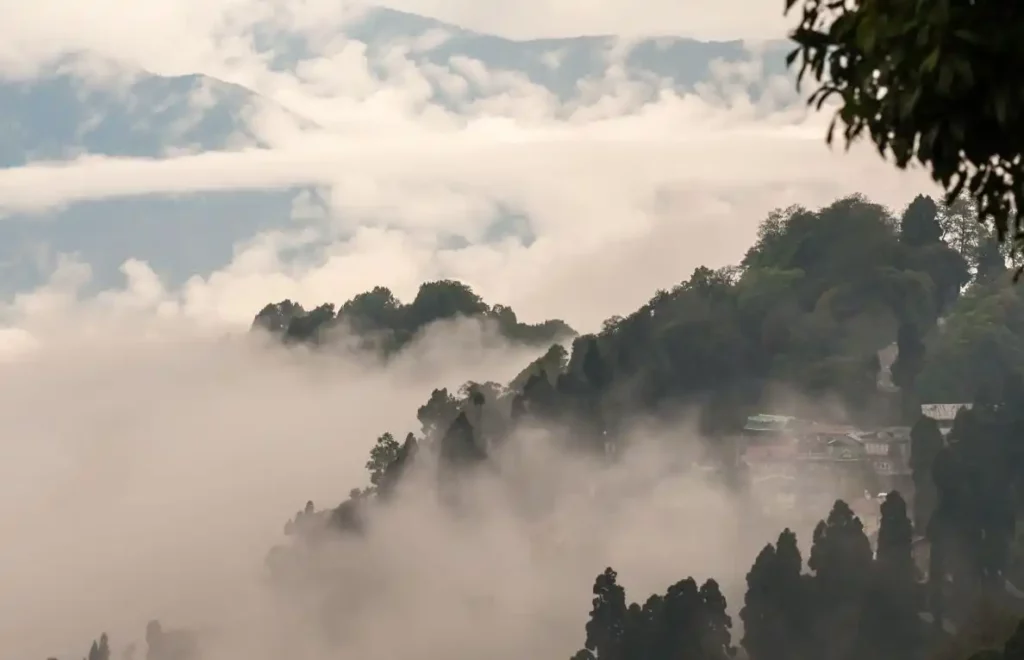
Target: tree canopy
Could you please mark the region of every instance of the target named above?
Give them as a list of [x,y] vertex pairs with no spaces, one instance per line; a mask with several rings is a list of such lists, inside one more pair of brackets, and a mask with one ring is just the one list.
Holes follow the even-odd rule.
[[473,319],[492,324],[504,339],[529,345],[546,345],[575,336],[575,331],[561,320],[550,320],[537,324],[521,323],[511,308],[501,305],[488,305],[466,284],[450,280],[423,283],[412,302],[405,304],[399,301],[389,289],[381,286],[357,295],[337,308],[333,303],[322,304],[308,311],[301,304],[288,300],[266,305],[255,317],[251,327],[269,332],[286,342],[320,346],[346,331],[359,339],[360,348],[378,351],[386,356],[400,351],[429,326],[436,322],[461,318]]
[[965,190],[978,204],[981,220],[991,220],[1000,241],[1008,237],[1021,241],[1019,211],[1024,203],[1024,133],[1021,129],[1024,103],[1020,90],[1024,68],[1024,50],[1018,38],[1024,27],[1024,7],[1014,2],[919,2],[915,0],[856,0],[847,3],[824,0],[786,0],[786,13],[799,5],[799,22],[790,35],[796,45],[787,62],[798,64],[799,80],[812,77],[815,86],[809,101],[820,108],[831,99],[839,104],[826,138],[831,145],[837,125],[847,145],[866,135],[883,157],[891,157],[899,169],[919,162],[944,189],[951,204]]

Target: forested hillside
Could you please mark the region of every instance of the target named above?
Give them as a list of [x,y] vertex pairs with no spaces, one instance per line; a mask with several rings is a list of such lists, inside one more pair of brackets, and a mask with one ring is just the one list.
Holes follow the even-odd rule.
[[[580,612],[582,647],[574,660],[726,660],[738,652],[754,660],[899,660],[967,657],[988,647],[986,658],[1020,659],[1024,645],[1024,602],[1016,588],[1024,558],[1016,525],[1024,510],[1024,306],[1004,255],[965,202],[949,209],[921,196],[898,214],[856,195],[816,210],[794,207],[773,212],[761,225],[757,240],[737,266],[713,270],[701,266],[675,288],[656,292],[649,302],[628,316],[609,318],[599,332],[574,338],[569,351],[556,343],[509,384],[468,383],[457,393],[438,388],[417,412],[421,428],[382,433],[368,459],[369,485],[357,485],[340,507],[318,510],[311,502],[286,525],[287,541],[267,556],[273,578],[285,584],[304,574],[310,551],[341,535],[356,540],[373,532],[375,518],[405,493],[424,487],[408,475],[427,469],[452,508],[461,506],[457,483],[498,460],[504,449],[532,431],[556,438],[566,451],[613,462],[629,451],[630,429],[639,419],[669,422],[696,411],[703,440],[722,483],[743,502],[752,487],[724,441],[757,409],[814,405],[819,416],[862,424],[912,426],[914,493],[891,492],[881,502],[880,525],[874,542],[847,501],[838,500],[806,540],[787,529],[761,551],[749,571],[744,602],[728,604],[714,576],[685,577],[640,603],[630,604],[611,567],[595,579],[590,617]],[[336,310],[329,303],[309,312],[288,301],[264,307],[254,323],[287,341],[326,344],[332,328],[345,326],[371,348],[392,355],[435,320],[462,316],[492,320],[508,339],[546,346],[572,334],[567,325],[554,321],[538,326],[521,325],[508,308],[490,307],[463,284],[443,282],[424,285],[412,304],[402,305],[383,287],[358,296]],[[947,440],[932,419],[922,416],[921,403],[974,403],[960,413]],[[88,660],[107,660],[104,639]],[[922,542],[931,549],[924,561],[916,549]]]
[[401,350],[431,324],[456,318],[474,319],[493,326],[502,338],[515,343],[544,346],[575,336],[575,331],[559,319],[533,325],[520,322],[511,308],[501,305],[489,305],[464,284],[449,280],[424,283],[411,303],[402,304],[387,287],[379,287],[356,296],[336,309],[334,303],[325,303],[307,311],[297,303],[287,300],[265,306],[254,318],[253,327],[280,336],[284,342],[322,345],[344,334],[356,336],[361,348],[378,351],[386,356]]
[[[948,210],[921,196],[899,215],[858,195],[814,211],[796,206],[775,211],[761,224],[758,239],[738,265],[714,270],[701,266],[674,289],[657,291],[647,304],[627,316],[608,318],[600,332],[576,338],[570,356],[555,352],[511,383],[508,394],[519,394],[524,405],[578,412],[581,405],[600,410],[602,426],[612,427],[633,415],[678,407],[682,402],[702,404],[710,429],[729,425],[740,408],[759,406],[772,391],[798,392],[815,400],[828,396],[842,403],[833,414],[895,423],[912,420],[917,403],[969,401],[983,387],[999,388],[1008,375],[1024,374],[1022,307],[999,245],[977,221],[966,201]],[[492,320],[507,339],[547,346],[574,333],[560,320],[526,326],[505,306],[490,307],[462,283],[445,281],[424,284],[413,302],[403,305],[383,286],[359,295],[337,308],[327,303],[308,312],[289,300],[267,306],[257,315],[253,326],[268,329],[289,342],[323,342],[333,327],[344,326],[388,353],[399,350],[433,321],[460,316]],[[900,350],[894,364],[882,365],[879,353],[894,344]],[[878,379],[888,370],[899,395],[879,390]]]

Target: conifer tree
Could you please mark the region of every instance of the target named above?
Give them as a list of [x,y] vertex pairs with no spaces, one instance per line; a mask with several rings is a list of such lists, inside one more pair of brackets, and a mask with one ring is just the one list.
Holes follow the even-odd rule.
[[871,573],[873,558],[870,543],[858,518],[844,501],[837,500],[826,520],[819,523],[815,530],[808,565],[814,573],[813,583],[814,633],[809,650],[809,656],[830,660],[848,657],[853,648],[858,619],[863,605]]
[[907,513],[906,502],[898,492],[894,491],[887,495],[881,506],[881,518],[878,536],[876,557],[873,567],[869,590],[858,627],[857,647],[859,656],[876,658],[880,660],[909,660],[921,653],[922,627],[918,614],[921,607],[917,570],[912,553],[912,526]]
[[741,643],[751,660],[793,660],[801,657],[806,643],[807,627],[803,624],[806,620],[807,588],[808,582],[802,574],[802,560],[794,533],[787,529],[781,533],[776,545],[768,544],[759,554],[747,576],[747,589],[744,606],[739,613],[744,625],[744,637]]

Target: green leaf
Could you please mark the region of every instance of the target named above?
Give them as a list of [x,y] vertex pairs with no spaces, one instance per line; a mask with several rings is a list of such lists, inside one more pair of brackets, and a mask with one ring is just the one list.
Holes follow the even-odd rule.
[[922,72],[930,73],[934,71],[938,64],[940,56],[940,48],[935,48],[924,60],[921,68]]

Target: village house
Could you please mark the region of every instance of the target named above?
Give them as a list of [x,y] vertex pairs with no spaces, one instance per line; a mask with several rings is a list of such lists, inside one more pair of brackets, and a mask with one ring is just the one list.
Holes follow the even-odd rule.
[[761,483],[782,483],[787,479],[793,482],[791,489],[800,489],[799,497],[810,497],[817,492],[838,493],[853,500],[862,497],[866,491],[870,497],[896,489],[910,496],[910,429],[906,427],[891,427],[872,430],[863,430],[853,426],[820,423],[789,416],[760,414],[748,417],[742,434],[740,455],[754,480]]
[[912,492],[912,472],[910,466],[911,444],[910,427],[897,426],[859,433],[859,438],[863,442],[865,457],[878,481],[879,492],[889,492],[897,489],[908,498]]

